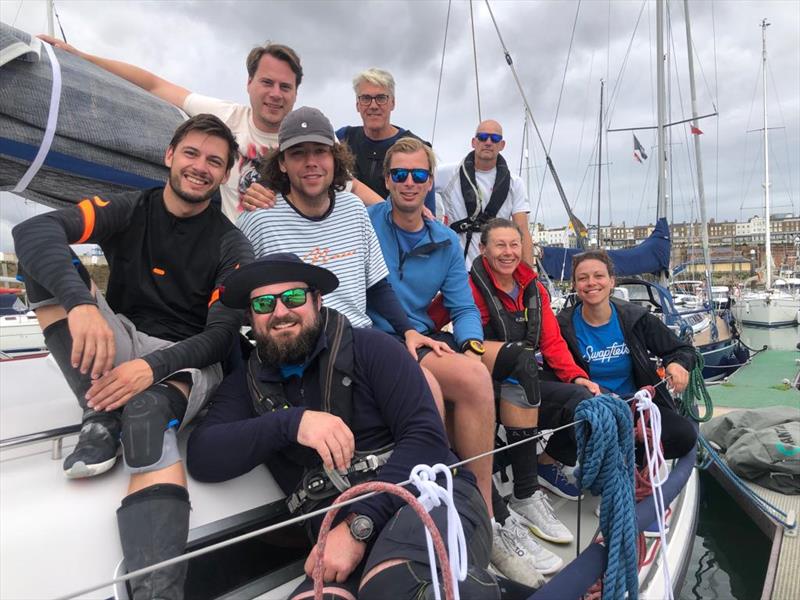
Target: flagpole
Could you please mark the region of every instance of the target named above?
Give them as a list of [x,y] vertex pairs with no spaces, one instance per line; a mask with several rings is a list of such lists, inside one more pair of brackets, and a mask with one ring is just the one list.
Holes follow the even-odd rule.
[[[693,53],[689,6],[688,0],[684,0],[685,23],[687,46],[687,50],[690,90],[692,114],[694,119],[691,124],[694,141],[695,158],[697,175],[697,185],[701,222],[701,236],[705,270],[706,292],[706,299],[710,307],[713,301],[712,289],[712,271],[705,196],[700,143],[700,132],[696,118],[698,114],[697,108]],[[714,342],[718,339],[717,327],[712,326],[712,336]]]

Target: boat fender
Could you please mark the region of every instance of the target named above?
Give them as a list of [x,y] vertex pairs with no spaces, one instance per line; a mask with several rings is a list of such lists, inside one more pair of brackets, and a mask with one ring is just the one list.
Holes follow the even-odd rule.
[[176,430],[180,423],[173,407],[187,404],[182,392],[172,385],[159,383],[134,396],[126,405],[124,411],[121,437],[126,471],[130,473],[150,472],[165,468],[181,460],[177,445]]

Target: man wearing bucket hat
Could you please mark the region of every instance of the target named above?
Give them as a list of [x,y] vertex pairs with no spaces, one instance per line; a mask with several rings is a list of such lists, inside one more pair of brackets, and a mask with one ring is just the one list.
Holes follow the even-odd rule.
[[[336,291],[339,281],[331,271],[305,262],[292,253],[272,253],[240,269],[226,280],[221,302],[232,308],[248,308],[257,345],[246,366],[229,375],[216,391],[210,409],[188,442],[188,469],[200,481],[218,482],[233,478],[265,463],[286,495],[289,508],[295,514],[307,513],[331,502],[340,490],[370,478],[395,483],[406,480],[415,464],[455,463],[426,381],[412,358],[388,335],[372,328],[354,328],[340,313],[322,304]],[[352,504],[336,517],[323,556],[326,593],[338,598],[385,598],[388,589],[394,598],[417,598],[430,583],[430,571],[423,527],[417,515],[393,495],[379,494]],[[467,540],[469,573],[461,588],[462,597],[499,598],[497,584],[487,570],[492,537],[486,507],[469,472],[461,469],[453,479],[454,497]],[[446,508],[441,505],[430,512],[441,529],[446,523]],[[308,576],[290,597],[307,597],[312,585]],[[309,576],[317,558],[316,545],[306,561],[305,572]],[[309,531],[316,536],[321,519],[311,521]]]
[[367,314],[367,307],[381,315],[404,340],[409,351],[416,357],[416,347],[431,346],[437,353],[450,351],[445,344],[430,339],[415,330],[387,280],[388,272],[379,243],[364,204],[354,195],[344,190],[352,165],[352,156],[346,146],[337,142],[331,123],[323,113],[316,108],[302,107],[289,114],[280,125],[278,151],[272,154],[261,167],[260,174],[265,185],[277,192],[276,204],[273,209],[242,213],[236,224],[252,243],[256,257],[278,252],[294,252],[305,262],[316,265],[323,265],[338,276],[340,286],[326,299],[327,305],[346,316],[354,327],[369,327],[373,322]]

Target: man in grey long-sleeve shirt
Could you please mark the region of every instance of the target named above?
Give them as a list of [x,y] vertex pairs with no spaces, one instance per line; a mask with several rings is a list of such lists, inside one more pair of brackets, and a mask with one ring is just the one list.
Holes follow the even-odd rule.
[[[249,242],[209,201],[227,177],[236,152],[236,142],[227,126],[213,115],[198,115],[178,127],[164,158],[171,172],[166,187],[84,200],[75,206],[35,217],[15,227],[12,233],[29,296],[44,333],[47,346],[84,411],[83,424],[76,448],[63,462],[66,476],[76,478],[97,475],[114,466],[121,436],[126,469],[132,474],[128,494],[117,513],[123,551],[129,571],[181,554],[188,534],[189,502],[183,465],[177,450],[176,429],[196,415],[222,376],[221,363],[234,347],[243,315],[217,302],[223,281],[240,265],[253,260]],[[69,243],[99,243],[111,267],[107,295],[97,292],[82,268],[73,267]],[[134,598],[181,598],[186,563],[133,580]]]

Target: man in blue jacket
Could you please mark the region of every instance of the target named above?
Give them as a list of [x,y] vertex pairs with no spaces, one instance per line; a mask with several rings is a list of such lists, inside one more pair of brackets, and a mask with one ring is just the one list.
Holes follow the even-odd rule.
[[[457,234],[439,222],[423,218],[422,209],[426,194],[431,188],[436,159],[431,149],[418,139],[402,138],[388,149],[384,163],[385,180],[391,201],[370,206],[368,210],[389,271],[388,279],[416,331],[449,344],[457,352],[440,355],[423,349],[418,355],[420,364],[435,376],[449,405],[446,413],[449,434],[455,450],[463,459],[487,452],[494,445],[495,413],[493,388],[490,374],[480,360],[484,352],[482,319],[472,296]],[[538,571],[552,572],[562,564],[552,553],[537,545],[515,520],[507,519],[504,525],[494,524],[493,565],[510,578],[533,587],[540,585]],[[433,321],[427,311],[432,300],[440,293],[452,319],[453,333],[436,332]],[[470,463],[491,514],[491,456]],[[375,326],[392,334],[392,326],[378,314],[370,314]]]
[[[456,463],[425,378],[404,347],[376,328],[353,328],[342,314],[322,306],[322,296],[335,290],[339,283],[332,271],[303,262],[294,254],[276,252],[242,268],[227,278],[221,302],[229,307],[248,308],[257,344],[246,366],[228,376],[216,391],[206,418],[192,434],[188,446],[188,469],[200,481],[221,481],[236,477],[264,463],[289,498],[289,509],[303,514],[331,502],[338,493],[336,487],[370,479],[396,483],[406,480],[415,464]],[[424,528],[417,514],[394,495],[378,494],[350,505],[337,515],[323,554],[325,597],[350,600],[392,597],[400,599],[420,598],[430,592],[431,580]],[[460,469],[453,480],[453,495],[467,541],[468,577],[458,585],[463,598],[500,598],[496,581],[487,569],[492,538],[487,511],[470,472]],[[310,598],[312,583],[308,576],[290,598]],[[446,521],[445,505],[434,508],[430,514],[442,532]],[[310,576],[317,558],[316,545],[305,563],[305,573]],[[316,535],[321,519],[314,519],[308,530]]]

